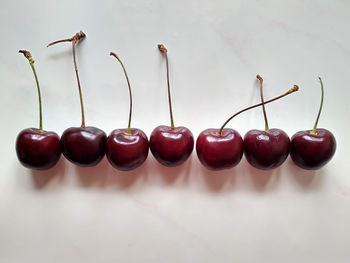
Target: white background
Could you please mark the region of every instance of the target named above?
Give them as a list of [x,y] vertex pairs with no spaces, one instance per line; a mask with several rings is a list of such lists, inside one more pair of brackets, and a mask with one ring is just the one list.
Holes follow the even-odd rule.
[[[0,110],[1,121],[0,196],[0,263],[32,262],[203,262],[350,262],[350,182],[348,117],[350,92],[350,31],[349,2],[344,0],[302,1],[142,1],[2,1],[0,11],[0,79],[1,83]],[[45,47],[51,41],[72,36],[81,29],[88,36],[76,49],[86,111],[87,125],[99,127],[108,133],[114,129],[127,126],[128,96],[126,82],[119,63],[108,55],[111,50],[118,53],[123,60],[129,74],[134,94],[134,115],[131,126],[143,129],[149,137],[153,128],[161,124],[169,124],[166,84],[165,62],[156,45],[162,42],[168,47],[175,123],[190,128],[195,137],[206,128],[217,128],[233,113],[246,106],[259,102],[258,84],[254,76],[258,73],[265,79],[265,98],[271,98],[298,84],[301,91],[266,107],[271,127],[283,128],[291,137],[296,131],[312,128],[319,104],[320,88],[317,76],[323,76],[326,92],[324,108],[319,125],[332,131],[337,138],[338,148],[333,160],[325,167],[315,172],[300,170],[288,159],[282,167],[270,172],[263,172],[250,167],[244,158],[236,168],[221,172],[209,172],[201,166],[195,153],[184,165],[176,168],[165,168],[158,164],[150,154],[145,164],[133,172],[120,172],[113,169],[105,159],[95,168],[78,168],[61,158],[57,166],[48,172],[33,172],[19,165],[14,149],[16,136],[24,128],[38,126],[37,96],[34,79],[28,61],[17,50],[26,48],[32,52],[42,89],[44,128],[61,134],[68,127],[80,125],[80,109],[70,44]],[[264,128],[261,109],[255,109],[233,120],[228,126],[236,129],[243,135],[251,128]]]

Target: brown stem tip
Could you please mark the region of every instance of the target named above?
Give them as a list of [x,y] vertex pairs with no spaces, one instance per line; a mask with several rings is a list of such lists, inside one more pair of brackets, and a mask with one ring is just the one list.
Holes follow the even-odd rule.
[[300,90],[299,89],[298,85],[294,85],[293,88],[290,89],[287,93],[289,94],[293,92]]
[[158,48],[160,52],[161,51],[163,53],[167,53],[167,51],[166,47],[162,44],[158,44]]
[[21,53],[29,60],[32,58],[31,53],[29,51],[25,50],[19,50],[19,53]]
[[47,47],[49,47],[58,43],[67,42],[73,42],[73,44],[75,44],[80,41],[84,39],[86,36],[86,35],[83,31],[79,31],[81,32],[76,33],[73,37],[65,39],[55,41],[47,45]]
[[113,52],[110,52],[110,56],[113,56],[119,60],[119,58],[117,54]]
[[262,78],[259,74],[256,76],[258,80],[262,82],[264,80]]

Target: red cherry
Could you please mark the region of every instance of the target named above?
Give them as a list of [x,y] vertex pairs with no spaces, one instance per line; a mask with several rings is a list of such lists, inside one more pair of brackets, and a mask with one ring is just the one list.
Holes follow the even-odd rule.
[[18,158],[22,165],[30,169],[43,170],[49,169],[55,165],[58,161],[61,155],[60,140],[59,136],[55,132],[47,131],[41,131],[35,128],[29,128],[21,131],[17,137],[16,142],[16,151]]
[[173,130],[171,127],[162,125],[155,128],[152,132],[150,139],[150,148],[152,153],[157,160],[163,165],[172,167],[180,165],[188,159],[193,150],[194,144],[194,139],[192,134],[190,130],[185,127],[175,127]]
[[255,168],[265,170],[277,168],[279,166],[285,161],[288,156],[290,147],[290,140],[287,134],[283,131],[279,129],[269,129],[269,132],[258,130],[252,130],[247,133],[244,138],[244,150],[245,156],[248,162]]
[[232,129],[224,128],[220,136],[218,133],[219,129],[207,129],[201,132],[197,139],[196,143],[196,147],[197,155],[201,163],[207,168],[212,170],[216,170],[229,169],[237,165],[240,161],[242,157],[243,153],[243,142],[242,138],[238,132]]
[[149,145],[147,136],[143,131],[139,129],[131,128],[132,106],[132,98],[131,87],[129,79],[124,65],[118,55],[110,51],[110,55],[115,57],[119,62],[122,67],[125,76],[127,81],[129,92],[130,103],[129,110],[129,114],[128,129],[117,129],[112,131],[107,140],[106,147],[106,155],[109,161],[113,167],[119,170],[126,171],[132,170],[142,165],[147,158],[149,149]]
[[296,165],[304,169],[313,170],[319,169],[328,163],[332,158],[336,150],[336,141],[334,136],[329,130],[317,128],[318,123],[320,115],[322,110],[324,97],[324,88],[323,83],[321,78],[319,77],[320,82],[321,86],[321,101],[319,110],[314,126],[313,130],[300,131],[293,135],[291,141],[291,150],[290,154],[292,159]]
[[111,132],[107,139],[106,148],[106,155],[109,161],[113,167],[119,170],[126,171],[132,170],[142,165],[147,158],[149,149],[148,139],[145,133],[141,129],[132,128],[129,134],[127,133],[128,129],[117,129]]
[[34,60],[32,57],[30,52],[25,50],[21,50],[18,52],[23,54],[28,60],[33,72],[36,82],[38,94],[39,104],[39,129],[34,128],[30,128],[22,130],[17,137],[16,142],[16,150],[17,156],[21,164],[26,167],[32,169],[41,170],[45,170],[50,168],[54,166],[58,161],[61,155],[60,140],[59,136],[55,132],[47,131],[43,131],[42,116],[42,111],[41,94],[38,80],[34,65]]
[[61,137],[61,142],[62,152],[65,157],[71,162],[79,166],[87,167],[97,165],[101,161],[105,154],[105,150],[106,134],[101,130],[95,127],[71,127],[64,131]]
[[55,41],[47,45],[47,47],[64,42],[72,42],[73,59],[77,82],[80,100],[82,119],[81,127],[71,127],[65,130],[61,137],[62,153],[68,160],[77,165],[82,166],[93,166],[99,163],[102,159],[105,153],[105,148],[106,134],[101,130],[95,127],[86,127],[85,122],[84,107],[82,93],[76,60],[75,51],[76,44],[80,41],[84,40],[87,35],[81,31],[70,38],[61,40]]
[[193,150],[194,143],[194,139],[192,134],[190,130],[185,127],[175,127],[173,118],[170,89],[169,76],[169,66],[168,61],[167,50],[164,45],[160,44],[158,48],[164,55],[166,60],[167,80],[169,106],[171,125],[170,127],[162,125],[155,128],[152,132],[150,139],[150,148],[152,153],[156,159],[163,165],[172,167],[180,165],[188,159]]
[[291,142],[291,151],[290,155],[295,164],[304,169],[313,170],[319,169],[328,163],[332,158],[336,150],[336,141],[334,135],[329,131],[325,129],[318,128],[316,130],[316,134],[311,134],[311,130],[304,131],[300,131],[293,135]]
[[[285,161],[288,156],[290,148],[290,140],[287,134],[283,131],[279,129],[269,129],[269,128],[265,106],[264,104],[262,106],[265,123],[265,131],[253,129],[247,132],[244,138],[244,150],[245,156],[248,162],[254,167],[258,169],[267,170],[276,168],[281,165]],[[264,103],[263,91],[263,80],[261,76],[257,74],[257,77],[260,82],[260,90],[261,102]]]

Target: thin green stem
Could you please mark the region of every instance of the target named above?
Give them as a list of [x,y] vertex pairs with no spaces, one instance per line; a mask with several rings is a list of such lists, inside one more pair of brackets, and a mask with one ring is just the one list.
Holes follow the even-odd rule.
[[296,85],[294,85],[293,88],[292,88],[283,94],[279,96],[264,102],[265,103],[260,103],[246,108],[236,113],[229,118],[221,127],[218,132],[219,135],[221,135],[224,128],[228,123],[230,121],[235,117],[240,114],[248,110],[261,106],[265,104],[267,104],[284,97],[298,90],[300,88]]
[[175,127],[173,117],[172,107],[171,96],[170,86],[169,75],[169,65],[168,61],[167,50],[163,44],[159,44],[158,47],[159,50],[164,54],[166,61],[167,79],[168,94],[169,108],[170,113],[171,127],[172,131]]
[[81,127],[85,127],[85,120],[84,107],[82,93],[80,82],[77,65],[76,60],[76,56],[75,47],[77,43],[85,38],[86,36],[84,32],[80,31],[81,32],[76,33],[73,37],[65,39],[55,41],[47,45],[47,47],[49,47],[58,43],[67,42],[72,42],[72,49],[74,66],[76,75],[79,93],[81,109],[82,120]]
[[41,132],[43,131],[42,116],[42,106],[41,93],[38,79],[34,65],[34,60],[32,57],[30,52],[25,50],[20,50],[19,53],[22,53],[28,60],[34,75],[36,83],[38,95],[39,103],[39,131]]
[[132,109],[132,95],[130,82],[128,76],[128,75],[125,68],[123,63],[119,57],[118,55],[113,52],[110,52],[110,55],[115,57],[119,62],[121,65],[124,72],[124,74],[126,78],[128,86],[129,92],[129,103],[130,101],[129,108],[129,116],[128,125],[127,134],[131,135],[131,127]]
[[310,133],[312,134],[316,134],[316,131],[318,123],[321,113],[323,107],[324,95],[324,88],[323,83],[321,77],[318,77],[321,85],[321,100],[319,109],[318,113],[313,129]]
[[260,84],[260,91],[261,103],[263,103],[262,107],[263,111],[264,118],[265,124],[265,131],[268,132],[269,132],[269,128],[267,116],[264,102],[263,87],[263,80],[261,76],[259,75],[257,75],[257,79],[259,80]]

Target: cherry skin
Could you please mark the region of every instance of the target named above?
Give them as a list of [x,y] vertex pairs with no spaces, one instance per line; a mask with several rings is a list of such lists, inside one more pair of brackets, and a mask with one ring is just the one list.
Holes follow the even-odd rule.
[[247,160],[252,166],[258,169],[266,170],[273,169],[281,165],[285,161],[288,156],[290,149],[290,140],[287,134],[283,131],[279,129],[269,129],[269,132],[258,130],[251,130],[247,132],[244,138],[244,153]]
[[211,170],[218,170],[229,169],[237,165],[240,161],[242,157],[243,153],[243,142],[242,138],[238,132],[232,129],[226,128],[222,130],[221,136],[218,133],[219,129],[207,129],[201,132],[198,137],[196,143],[196,147],[197,155],[201,163],[207,168]]
[[311,170],[315,170],[321,168],[329,162],[333,156],[336,150],[336,141],[334,135],[330,131],[320,128],[316,128],[316,134],[311,134],[311,130],[304,131],[300,131],[293,135],[291,139],[291,150],[290,155],[295,164],[300,167],[304,169]]
[[191,132],[188,128],[184,127],[176,127],[172,129],[168,126],[162,125],[155,128],[152,132],[150,139],[150,148],[152,153],[157,160],[162,164],[166,166],[172,167],[177,166],[185,162],[193,151],[194,144],[194,140],[193,136]]
[[16,151],[18,158],[22,165],[28,168],[38,170],[45,170],[50,168],[54,166],[58,161],[61,155],[60,140],[59,136],[55,132],[47,131],[41,131],[35,128],[29,128],[21,131],[17,137],[16,142]]
[[105,154],[105,150],[106,134],[101,130],[95,127],[71,127],[64,131],[61,137],[61,146],[63,155],[70,161],[76,165],[85,167],[97,165],[101,161]]
[[145,133],[141,129],[132,128],[129,135],[127,132],[128,129],[119,129],[113,130],[107,139],[106,146],[106,155],[109,161],[113,167],[119,170],[126,171],[132,170],[142,165],[147,158],[149,150],[149,144],[148,139]]

